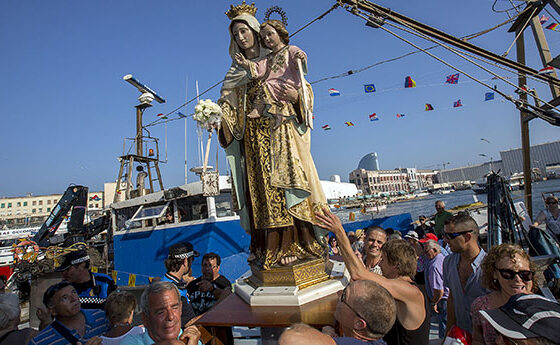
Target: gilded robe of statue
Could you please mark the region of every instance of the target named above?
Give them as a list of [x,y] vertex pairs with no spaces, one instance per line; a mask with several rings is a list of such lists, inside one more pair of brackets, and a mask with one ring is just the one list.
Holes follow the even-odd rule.
[[[253,108],[253,104],[263,91],[265,81],[257,79],[234,62],[226,75],[219,102],[223,112],[222,123],[219,135],[221,145],[225,148],[228,161],[232,170],[234,190],[234,205],[240,216],[242,225],[251,235],[251,265],[260,269],[269,269],[280,264],[284,257],[297,257],[298,261],[325,257],[326,247],[323,240],[324,232],[314,225],[316,221],[314,213],[320,210],[326,203],[313,160],[310,153],[310,124],[302,115],[305,108],[312,110],[313,96],[311,86],[307,84],[309,104],[303,104],[303,85],[298,88],[299,102],[286,106],[277,101],[277,106],[282,107],[285,120],[276,126],[274,118],[267,116],[251,118],[246,116]],[[242,14],[231,21],[242,21],[258,33],[259,23],[252,15]],[[240,50],[232,35],[229,55],[233,58]],[[287,49],[281,53],[288,57],[277,67],[290,69],[290,58]],[[261,49],[260,56],[251,61],[258,62],[266,58],[267,50]]]

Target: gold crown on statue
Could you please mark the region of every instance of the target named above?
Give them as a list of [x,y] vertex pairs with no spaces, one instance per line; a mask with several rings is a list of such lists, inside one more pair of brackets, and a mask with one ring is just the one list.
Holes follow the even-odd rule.
[[241,5],[237,5],[237,6],[230,5],[230,9],[226,12],[225,13],[230,19],[230,20],[235,18],[243,13],[246,13],[250,15],[255,16],[257,9],[253,2],[251,5],[247,5],[245,1],[243,1]]

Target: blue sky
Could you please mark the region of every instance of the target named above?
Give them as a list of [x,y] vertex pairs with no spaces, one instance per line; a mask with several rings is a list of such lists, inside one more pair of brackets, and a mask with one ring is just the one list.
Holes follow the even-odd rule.
[[[71,183],[87,185],[92,190],[102,190],[103,183],[115,179],[118,172],[117,156],[122,154],[123,138],[135,136],[135,114],[138,92],[121,79],[129,73],[158,92],[168,103],[156,104],[144,113],[145,124],[176,108],[195,95],[195,79],[201,91],[221,80],[230,65],[227,9],[231,1],[163,1],[129,0],[115,1],[3,0],[0,6],[0,74],[1,78],[0,175],[0,196],[60,193]],[[519,113],[515,107],[498,96],[491,102],[483,102],[486,89],[461,75],[457,85],[444,84],[445,76],[454,73],[452,69],[421,53],[375,67],[358,74],[314,84],[316,128],[312,135],[312,153],[321,178],[339,173],[345,181],[363,155],[376,150],[382,170],[398,167],[441,168],[441,162],[450,162],[450,167],[481,163],[480,152],[498,159],[500,150],[521,147]],[[308,80],[313,81],[363,67],[410,52],[412,47],[381,30],[365,27],[363,20],[339,8],[292,38],[292,43],[307,51],[309,66]],[[384,1],[377,3],[454,35],[462,36],[489,28],[507,19],[506,13],[492,12],[493,0],[474,0],[452,3],[440,0],[414,1]],[[184,121],[171,121],[167,127],[167,163],[161,165],[165,186],[170,187],[184,182]],[[287,12],[289,32],[294,32],[332,6],[334,1],[267,1],[257,1],[259,21],[268,7],[278,4]],[[470,42],[500,54],[507,50],[514,38],[505,26]],[[430,51],[453,64],[513,95],[513,88],[502,82],[490,81],[491,75],[438,48]],[[540,120],[533,120],[530,125],[531,143],[536,144],[558,139],[558,129]],[[188,166],[198,165],[195,124],[188,119]],[[537,69],[542,68],[530,30],[526,34],[527,65]],[[553,56],[557,55],[560,32],[545,30]],[[150,127],[151,135],[159,138],[164,153],[165,125]],[[425,48],[432,44],[388,26],[392,30]],[[551,99],[548,87],[530,80],[543,99]],[[410,75],[418,83],[415,89],[403,89],[404,79]],[[378,92],[370,94],[363,93],[363,84],[375,83]],[[202,97],[218,100],[219,87]],[[510,1],[497,1],[496,9],[508,9]],[[328,88],[340,89],[340,97],[329,97]],[[369,122],[368,114],[378,113],[379,121]],[[454,109],[451,104],[460,98],[464,107]],[[425,102],[434,105],[435,111],[424,112]],[[225,167],[224,152],[220,151],[220,169]],[[192,113],[195,103],[190,103],[183,113]],[[323,131],[320,127],[328,123],[333,130]],[[216,158],[214,140],[210,162]],[[352,121],[356,126],[346,128],[344,121]],[[507,56],[515,60],[515,47]],[[406,114],[405,118],[396,119],[397,112]],[[513,74],[492,68],[507,77]]]

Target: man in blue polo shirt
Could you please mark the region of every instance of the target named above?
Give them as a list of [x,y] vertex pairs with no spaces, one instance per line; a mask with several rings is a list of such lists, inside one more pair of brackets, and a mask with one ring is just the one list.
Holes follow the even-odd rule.
[[43,298],[43,302],[55,320],[30,341],[29,345],[52,345],[75,344],[78,342],[85,345],[98,344],[102,341],[98,337],[106,332],[109,328],[109,324],[103,311],[95,309],[87,310],[81,308],[79,297],[74,287],[68,281],[63,281],[49,287],[44,294]]

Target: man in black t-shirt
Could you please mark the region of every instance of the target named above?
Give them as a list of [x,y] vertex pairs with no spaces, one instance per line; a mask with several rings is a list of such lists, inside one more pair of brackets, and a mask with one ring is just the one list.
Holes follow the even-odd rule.
[[231,293],[231,285],[230,281],[219,273],[221,259],[219,255],[215,253],[208,253],[203,256],[202,263],[202,276],[189,283],[187,287],[189,298],[196,315],[202,314],[210,309],[217,302]]

